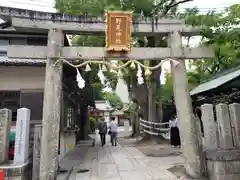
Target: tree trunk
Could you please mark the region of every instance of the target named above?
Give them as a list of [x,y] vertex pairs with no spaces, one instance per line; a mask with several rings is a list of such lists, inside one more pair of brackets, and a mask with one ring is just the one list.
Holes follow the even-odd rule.
[[[163,111],[159,108],[157,108],[157,103],[156,99],[157,93],[158,93],[157,88],[160,88],[160,82],[161,66],[160,68],[154,71],[153,72],[150,78],[150,80],[148,90],[148,97],[150,98],[148,102],[149,103],[148,108],[149,114],[148,112],[149,117],[148,121],[157,122],[161,121],[160,120],[160,117],[157,116],[158,111],[160,110],[160,112]],[[155,47],[156,45],[156,41],[155,37],[148,37],[148,46],[151,47]],[[151,61],[151,66],[153,66],[159,63],[161,61]],[[153,129],[151,129],[151,132],[153,132]],[[153,136],[152,134],[151,136]]]
[[[157,103],[156,104],[156,122],[162,122],[163,121],[163,117],[162,102],[162,98],[159,98]],[[157,89],[160,89],[161,88],[160,81],[158,81],[160,82],[156,84],[157,87],[156,88],[156,92],[161,94],[161,91],[157,91]]]
[[139,107],[140,105],[140,111],[142,112],[141,115],[142,113],[142,118],[147,121],[148,119],[148,102],[147,91],[146,84],[145,84],[141,86],[136,85],[138,86],[136,86],[132,87],[132,99],[134,99],[138,105]]
[[[142,116],[143,120],[147,121],[149,120],[148,117],[149,119],[148,115],[149,117],[148,113],[149,115],[148,111],[149,107],[148,106],[148,102],[142,104],[140,104],[140,108],[142,113]],[[143,139],[150,139],[150,138],[149,134],[148,134],[144,132],[143,133]],[[144,126],[143,129],[145,129]],[[146,97],[147,99],[147,96]]]
[[156,83],[158,82],[154,81],[151,81],[151,88],[149,88],[149,96],[151,96],[151,103],[152,105],[148,107],[150,107],[152,108],[148,110],[150,111],[152,115],[151,114],[152,118],[151,116],[152,120],[150,121],[155,122],[157,122],[157,118],[156,115],[157,111],[156,107],[157,109],[156,96],[157,91],[156,87]]
[[130,113],[130,114],[132,125],[132,135],[130,136],[134,137],[136,134],[136,132],[135,125],[136,127],[135,123],[136,125],[136,120],[134,116],[135,116],[133,112]]
[[162,105],[162,101],[161,101],[157,104],[156,105],[156,112],[157,110],[156,114],[157,122],[163,122],[163,116]]
[[132,137],[138,136],[140,133],[140,129],[139,125],[140,127],[139,121],[138,112],[133,112],[131,113],[132,125]]
[[[148,97],[150,98],[148,102],[149,104],[149,121],[156,122],[156,92],[157,84],[159,80],[159,76],[161,71],[157,70],[155,70],[152,74],[150,78],[149,87],[147,87],[148,89]],[[156,42],[155,37],[147,37],[148,43],[148,47],[154,47],[156,46]],[[157,64],[157,61],[151,61],[150,64],[152,66]]]
[[141,106],[142,110],[142,114],[143,120],[148,121],[148,103],[145,104]]
[[136,117],[135,115],[136,119],[135,128],[136,132],[136,136],[139,136],[140,134],[140,121],[138,113],[136,113]]
[[[160,84],[159,79],[161,71],[161,67],[160,69],[154,71],[151,76],[150,81],[151,81],[150,86],[147,86],[146,83],[142,86],[140,87],[133,87],[132,92],[134,100],[135,99],[136,99],[139,105],[142,112],[143,119],[146,121],[151,121],[155,122],[158,121],[157,114],[157,109],[156,96],[158,84]],[[155,37],[147,37],[148,42],[147,46],[150,47],[155,47]],[[140,47],[144,47],[144,43],[142,41],[138,43],[140,44]],[[158,63],[157,61],[153,62],[154,61],[151,61],[151,65],[154,65]],[[149,139],[148,134],[144,133],[144,138],[146,135],[147,139]],[[152,130],[150,129],[149,129],[150,131]],[[159,107],[158,110],[160,109]]]
[[[153,122],[154,122],[155,116],[154,112],[153,114],[155,108],[154,105],[155,105],[154,103],[153,92],[153,88],[154,88],[150,79],[148,86],[148,121]],[[146,133],[145,132],[145,137],[143,138],[148,139],[150,139],[152,135],[153,134]],[[150,131],[152,133],[153,131],[152,125],[150,124],[147,124],[152,127],[147,129],[149,130],[147,131]]]

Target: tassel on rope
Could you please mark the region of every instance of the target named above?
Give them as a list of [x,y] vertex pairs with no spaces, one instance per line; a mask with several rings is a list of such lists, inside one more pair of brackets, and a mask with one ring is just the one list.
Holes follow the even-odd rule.
[[87,72],[91,71],[91,68],[89,64],[87,64],[85,68],[85,72]]
[[150,64],[151,66],[150,60],[145,60],[145,62],[144,63],[147,68],[145,68],[145,78],[148,82],[150,79],[150,77],[152,73],[151,74],[150,68]]
[[145,71],[145,76],[150,76],[152,73],[149,68],[146,68]]
[[135,63],[133,62],[131,62],[130,68],[133,69],[137,68],[136,67]]
[[103,72],[107,72],[108,71],[106,65],[104,63],[102,66],[102,70]]

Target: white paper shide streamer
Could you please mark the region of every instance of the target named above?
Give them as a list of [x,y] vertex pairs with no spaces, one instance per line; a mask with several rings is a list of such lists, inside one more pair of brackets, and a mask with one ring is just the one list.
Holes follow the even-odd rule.
[[105,85],[105,81],[106,79],[103,72],[101,68],[99,66],[99,70],[97,75],[102,85]]
[[123,103],[129,103],[129,94],[127,85],[123,78],[120,76],[119,75],[118,81],[117,83],[115,92],[119,97]]
[[103,92],[107,92],[111,93],[112,92],[112,88],[110,82],[106,82],[103,89],[102,90]]
[[142,70],[139,64],[138,66],[137,75],[136,73],[138,84],[140,85],[144,84],[144,80],[142,74]]
[[79,88],[82,89],[85,87],[85,81],[82,77],[78,69],[76,67],[77,73],[76,80]]

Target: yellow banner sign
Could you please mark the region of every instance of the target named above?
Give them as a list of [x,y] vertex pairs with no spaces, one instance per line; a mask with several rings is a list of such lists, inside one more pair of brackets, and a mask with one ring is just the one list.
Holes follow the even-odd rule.
[[132,12],[111,11],[110,12],[109,10],[106,14],[107,18],[106,29],[106,46],[108,51],[129,51],[131,47],[131,42],[132,22]]

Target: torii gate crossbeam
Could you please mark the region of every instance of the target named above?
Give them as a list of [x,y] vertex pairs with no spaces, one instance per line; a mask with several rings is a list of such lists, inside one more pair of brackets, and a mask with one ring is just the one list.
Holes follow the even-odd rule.
[[[75,16],[70,14],[54,13],[44,12],[13,8],[5,7],[0,7],[0,18],[11,21],[13,27],[22,31],[37,31],[46,32],[50,29],[61,29],[64,33],[71,34],[84,34],[105,35],[105,17],[91,16],[82,15],[80,16]],[[157,17],[151,18],[145,18],[138,16],[133,19],[133,28],[132,30],[134,35],[151,36],[166,35],[170,32],[175,31],[181,32],[182,36],[191,36],[200,35],[200,29],[185,24],[183,20],[171,19],[158,19]]]

